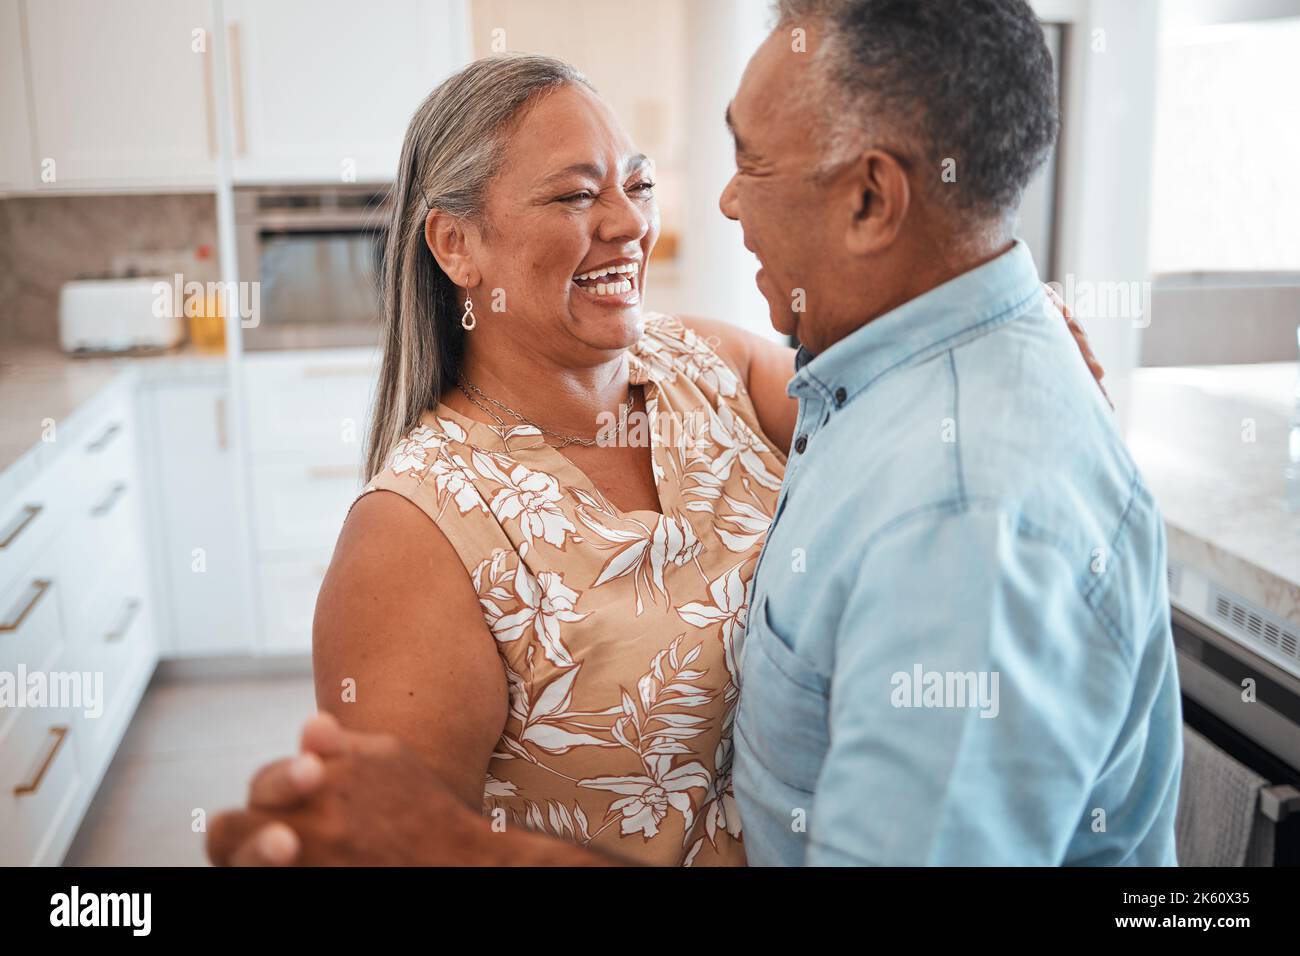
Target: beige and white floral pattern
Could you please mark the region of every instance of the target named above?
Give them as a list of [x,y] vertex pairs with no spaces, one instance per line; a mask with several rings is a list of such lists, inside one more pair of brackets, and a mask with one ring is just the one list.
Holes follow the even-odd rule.
[[[479,596],[483,617],[497,643],[509,684],[509,718],[484,780],[484,810],[510,826],[525,826],[644,863],[671,865],[741,865],[744,861],[740,822],[731,786],[732,729],[739,692],[738,654],[747,615],[748,587],[774,507],[786,459],[762,434],[744,384],[707,343],[672,317],[649,315],[641,338],[629,353],[632,383],[644,386],[661,512],[619,512],[576,467],[527,425],[504,432],[442,406],[428,410],[361,494],[380,489],[401,493],[425,511],[455,547]],[[660,427],[668,417],[687,426],[672,433]]]

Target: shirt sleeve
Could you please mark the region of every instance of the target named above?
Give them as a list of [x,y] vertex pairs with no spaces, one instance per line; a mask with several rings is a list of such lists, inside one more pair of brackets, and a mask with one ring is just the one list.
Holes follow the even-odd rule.
[[829,709],[831,746],[821,769],[809,818],[809,865],[1050,865],[1060,863],[1077,828],[1088,826],[1090,790],[1116,739],[1130,699],[1131,667],[1118,643],[1102,628],[1083,598],[1079,579],[1089,571],[1086,553],[1071,561],[1055,543],[1037,536],[1001,510],[976,508],[914,516],[873,543],[856,577],[836,639]]

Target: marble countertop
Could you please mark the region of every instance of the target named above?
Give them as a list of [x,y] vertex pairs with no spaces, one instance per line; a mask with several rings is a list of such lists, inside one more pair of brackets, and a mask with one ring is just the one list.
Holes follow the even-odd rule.
[[152,356],[71,357],[53,348],[0,345],[0,503],[16,493],[53,460],[69,441],[48,441],[46,423],[53,420],[56,438],[70,438],[83,411],[93,413],[92,403],[111,389],[126,387],[128,382],[141,375],[189,375],[201,369],[220,374],[224,369],[226,356],[198,353],[185,348]]
[[1139,369],[1133,373],[1131,411],[1127,441],[1166,519],[1170,561],[1188,567],[1295,624],[1300,625],[1300,513],[1287,511],[1285,473],[1290,419],[1293,412],[1298,371],[1296,362],[1232,366]]

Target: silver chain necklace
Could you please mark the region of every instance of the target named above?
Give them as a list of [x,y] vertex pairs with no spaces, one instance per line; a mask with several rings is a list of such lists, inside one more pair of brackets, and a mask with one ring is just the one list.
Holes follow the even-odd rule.
[[[489,402],[513,416],[521,424],[535,428],[544,435],[549,436],[560,442],[559,449],[574,444],[590,447],[596,446],[599,442],[599,438],[586,438],[562,434],[549,430],[527,418],[514,409],[489,396],[467,379],[461,378],[458,383],[459,388],[469,401],[492,417],[503,432],[511,427],[494,411],[482,403],[479,398]],[[633,386],[629,375],[627,406],[630,412],[633,406]]]

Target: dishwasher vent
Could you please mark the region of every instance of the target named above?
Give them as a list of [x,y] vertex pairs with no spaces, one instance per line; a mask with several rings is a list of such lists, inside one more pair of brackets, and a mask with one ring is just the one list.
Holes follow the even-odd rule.
[[1247,644],[1266,649],[1274,655],[1280,655],[1293,663],[1300,663],[1300,630],[1289,622],[1231,593],[1212,585],[1210,589],[1210,614],[1214,620],[1227,626]]

